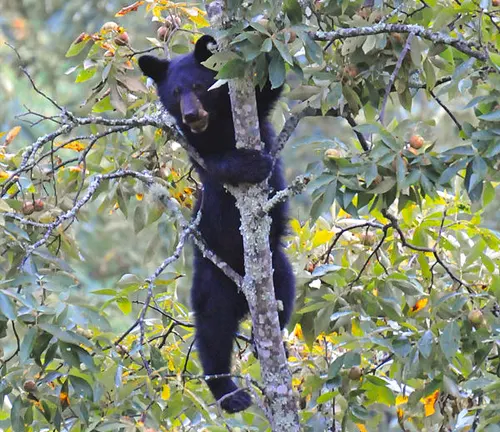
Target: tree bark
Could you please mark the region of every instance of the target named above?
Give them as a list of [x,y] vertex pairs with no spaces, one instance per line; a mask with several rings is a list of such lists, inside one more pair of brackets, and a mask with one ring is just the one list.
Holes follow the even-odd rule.
[[[291,383],[292,377],[288,366],[283,344],[278,315],[278,307],[274,292],[272,260],[269,241],[271,218],[263,210],[268,200],[268,186],[266,181],[257,185],[244,185],[228,188],[234,196],[241,216],[240,232],[243,238],[245,271],[243,290],[247,300],[252,320],[254,337],[260,361],[262,378],[264,385],[266,415],[274,432],[288,432],[299,431],[300,426],[296,400]],[[245,78],[230,80],[229,89],[237,147],[256,149],[262,150],[254,84],[249,72]],[[212,26],[217,29],[221,29],[232,22],[223,1],[217,0],[206,6]]]

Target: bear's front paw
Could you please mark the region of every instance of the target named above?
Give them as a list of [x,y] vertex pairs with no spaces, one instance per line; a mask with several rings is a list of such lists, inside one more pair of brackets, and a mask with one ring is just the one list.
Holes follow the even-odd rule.
[[221,408],[227,412],[234,413],[242,411],[248,408],[252,403],[251,396],[244,390],[241,389],[229,396],[223,396],[223,400],[220,403]]
[[255,150],[241,149],[239,151],[242,163],[241,175],[238,182],[253,183],[258,183],[263,181],[270,175],[273,165],[273,158],[268,154]]

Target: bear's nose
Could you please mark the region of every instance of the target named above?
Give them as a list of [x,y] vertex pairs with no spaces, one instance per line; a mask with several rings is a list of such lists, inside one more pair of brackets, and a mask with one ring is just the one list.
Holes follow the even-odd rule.
[[194,111],[192,112],[184,113],[184,122],[189,123],[195,122],[200,119],[199,118],[198,112]]

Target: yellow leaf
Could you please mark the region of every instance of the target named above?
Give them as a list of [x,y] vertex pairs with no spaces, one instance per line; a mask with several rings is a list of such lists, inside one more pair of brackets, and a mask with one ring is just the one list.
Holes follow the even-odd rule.
[[19,133],[21,131],[21,127],[19,126],[17,126],[13,128],[7,133],[5,140],[5,146],[9,145],[16,137]]
[[204,16],[207,13],[195,7],[189,8],[187,8],[181,7],[180,9],[188,16],[189,20],[190,20],[199,27],[205,27],[209,26],[209,23]]
[[428,303],[428,298],[421,298],[423,299],[419,299],[411,309],[412,312],[417,312],[423,309]]
[[397,411],[398,420],[399,419],[403,419],[404,413],[403,409],[402,408],[398,408]]
[[438,398],[439,394],[439,390],[436,390],[436,391],[420,400],[424,405],[425,415],[427,417],[433,415],[435,412],[435,404]]
[[144,194],[140,193],[136,193],[136,195],[135,195],[137,200],[140,201],[142,201],[144,196]]
[[303,379],[295,377],[292,380],[292,385],[295,390],[297,390],[300,385],[302,384],[303,380]]
[[365,425],[361,424],[356,424],[356,425],[358,428],[360,432],[367,432],[367,427],[366,429]]
[[364,335],[364,333],[360,326],[359,325],[359,321],[356,319],[355,319],[351,321],[352,328],[351,326],[351,332],[353,336],[360,337]]
[[170,357],[169,356],[168,363],[168,368],[170,371],[174,371],[175,369],[175,365],[172,358]]
[[407,396],[399,395],[396,398],[396,406],[401,405],[407,403],[409,398]]
[[70,405],[69,396],[68,392],[66,391],[61,390],[59,397],[61,405],[63,408],[63,409],[69,406]]
[[292,336],[298,339],[303,339],[303,334],[302,330],[301,325],[300,323],[297,323],[294,328],[291,335]]
[[316,247],[326,243],[330,241],[332,238],[334,234],[333,232],[326,230],[318,230],[314,235],[312,242],[313,242],[313,247]]
[[73,141],[63,146],[63,148],[73,150],[79,152],[83,151],[86,147],[86,146],[83,142],[76,140],[77,141]]
[[3,180],[4,180],[10,177],[10,176],[7,172],[0,170],[0,179]]
[[170,393],[170,388],[168,384],[164,384],[162,388],[161,395],[162,400],[168,400],[170,397],[171,391]]
[[351,218],[351,215],[342,209],[340,209],[337,215],[338,218]]
[[302,228],[299,221],[296,219],[294,219],[290,221],[290,226],[295,234],[300,234]]
[[139,1],[137,1],[134,3],[128,6],[124,7],[114,15],[117,17],[123,16],[131,12],[137,11],[140,6],[146,2],[143,0]]

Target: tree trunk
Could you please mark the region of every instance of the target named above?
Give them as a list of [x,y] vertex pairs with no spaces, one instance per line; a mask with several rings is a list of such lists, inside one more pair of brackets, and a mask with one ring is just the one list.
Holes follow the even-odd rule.
[[[270,215],[264,214],[262,210],[268,200],[268,187],[267,181],[257,185],[244,185],[230,188],[241,216],[241,225],[240,230],[243,238],[245,271],[243,288],[249,307],[252,320],[254,337],[259,357],[264,386],[266,415],[274,432],[288,432],[299,431],[299,419],[296,400],[292,389],[291,378],[283,345],[278,315],[278,309],[274,291],[272,261],[269,240],[271,221]],[[237,79],[229,81],[229,89],[237,147],[256,149],[262,149],[254,85],[249,72],[244,79]],[[232,19],[227,14],[224,1],[211,1],[206,7],[213,27],[220,30]]]

